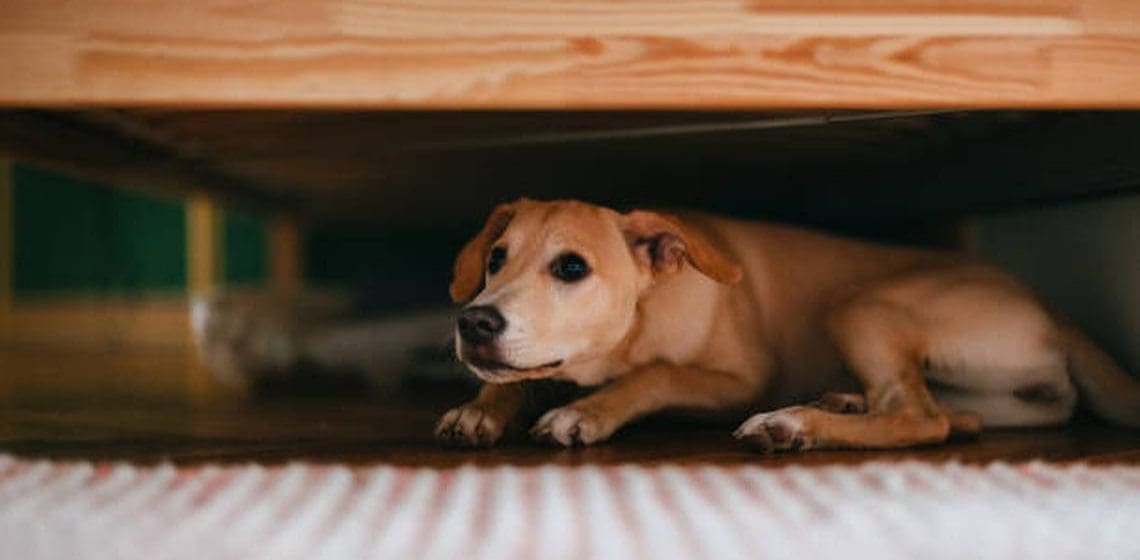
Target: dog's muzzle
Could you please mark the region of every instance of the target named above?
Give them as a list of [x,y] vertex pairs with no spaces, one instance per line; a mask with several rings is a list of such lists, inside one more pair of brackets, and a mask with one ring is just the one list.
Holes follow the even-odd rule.
[[463,309],[457,320],[457,330],[463,341],[474,346],[483,346],[492,343],[506,328],[507,322],[498,309],[492,306],[473,306]]

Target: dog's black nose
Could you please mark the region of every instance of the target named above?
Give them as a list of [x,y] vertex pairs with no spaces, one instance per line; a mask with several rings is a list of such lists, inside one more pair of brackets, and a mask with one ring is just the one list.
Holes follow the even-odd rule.
[[475,306],[464,309],[459,316],[457,324],[460,335],[464,340],[473,344],[485,344],[490,342],[506,328],[506,320],[494,306]]

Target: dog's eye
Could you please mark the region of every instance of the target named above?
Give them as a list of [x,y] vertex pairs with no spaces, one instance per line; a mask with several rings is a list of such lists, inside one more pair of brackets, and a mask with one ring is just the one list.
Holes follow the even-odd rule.
[[576,282],[586,277],[590,272],[590,268],[584,259],[579,255],[575,253],[566,253],[557,257],[550,265],[552,274],[557,278],[565,282]]
[[499,271],[505,263],[507,256],[507,250],[503,247],[494,247],[490,253],[488,260],[487,269],[489,273],[493,275]]

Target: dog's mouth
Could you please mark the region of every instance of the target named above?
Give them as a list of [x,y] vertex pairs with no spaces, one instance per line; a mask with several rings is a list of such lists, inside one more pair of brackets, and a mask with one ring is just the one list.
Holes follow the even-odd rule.
[[562,360],[557,360],[536,366],[526,367],[517,366],[493,359],[486,358],[477,355],[462,358],[464,362],[472,366],[481,370],[495,373],[502,372],[531,373],[558,367],[562,364]]

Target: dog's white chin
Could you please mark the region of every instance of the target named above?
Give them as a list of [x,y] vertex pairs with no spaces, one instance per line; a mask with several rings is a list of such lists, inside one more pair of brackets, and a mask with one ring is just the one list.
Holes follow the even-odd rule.
[[558,372],[558,367],[544,366],[531,369],[519,370],[486,370],[470,364],[466,362],[464,365],[481,380],[493,384],[504,384],[530,380],[534,380],[548,378],[553,376]]

